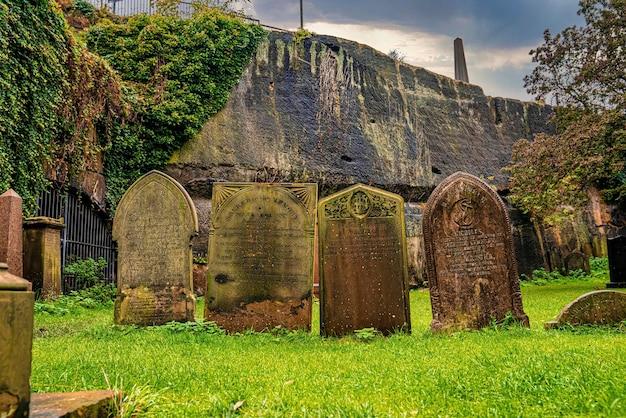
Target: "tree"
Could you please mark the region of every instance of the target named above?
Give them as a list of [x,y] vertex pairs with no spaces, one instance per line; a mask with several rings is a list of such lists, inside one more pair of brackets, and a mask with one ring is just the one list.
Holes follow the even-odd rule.
[[609,108],[626,108],[626,0],[580,0],[578,14],[585,18],[585,26],[572,26],[553,36],[549,30],[544,31],[544,44],[530,52],[537,65],[533,72],[524,79],[528,92],[540,100],[551,99],[552,103],[558,106],[574,106],[589,110],[595,110]]
[[538,220],[554,223],[565,215],[574,213],[587,202],[588,190],[594,188],[600,190],[607,202],[626,208],[626,0],[580,0],[578,13],[585,18],[585,27],[571,26],[554,36],[545,30],[543,44],[530,52],[537,67],[525,79],[525,88],[539,100],[551,99],[557,106],[553,120],[556,130],[554,134],[538,134],[531,143],[523,138],[514,145],[511,164],[505,169],[511,174],[510,187],[512,202]]

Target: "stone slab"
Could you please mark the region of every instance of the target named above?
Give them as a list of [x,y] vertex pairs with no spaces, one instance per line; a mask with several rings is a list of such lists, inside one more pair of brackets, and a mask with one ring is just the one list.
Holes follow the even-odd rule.
[[607,239],[607,246],[610,280],[607,284],[607,288],[626,288],[626,236],[619,236]]
[[22,236],[22,198],[14,191],[11,189],[0,195],[0,261],[8,264],[9,272],[19,277],[23,277],[22,255],[23,251]]
[[563,309],[554,321],[550,321],[544,324],[546,329],[558,328],[562,326],[605,325],[616,325],[626,320],[626,293],[618,291],[606,290],[600,290],[587,293],[574,300]]
[[317,200],[317,186],[313,184],[243,183],[214,183],[212,204],[213,210],[212,224],[209,232],[208,267],[205,320],[214,321],[228,331],[237,332],[249,329],[260,331],[271,329],[278,326],[289,329],[310,329],[311,320],[315,215]]
[[86,391],[67,393],[33,393],[31,399],[30,418],[107,418],[111,416],[114,410],[114,403],[116,396],[115,392],[110,390],[102,390],[100,391]]
[[444,180],[433,192],[427,201],[423,221],[423,227],[433,319],[431,326],[433,330],[477,329],[488,325],[493,321],[501,321],[509,314],[526,326],[530,323],[523,310],[509,217],[503,201],[485,182],[467,173],[458,172]]
[[361,184],[357,184],[321,200],[318,206],[320,263],[320,288],[321,334],[327,336],[338,336],[350,334],[359,329],[374,328],[387,335],[395,331],[410,331],[410,316],[408,292],[407,246],[404,217],[404,202],[401,196]]
[[117,207],[113,223],[113,239],[117,242],[118,256],[118,294],[116,299],[114,319],[117,324],[156,325],[172,321],[194,321],[195,301],[192,284],[192,261],[191,240],[198,230],[198,220],[193,202],[183,187],[172,178],[158,171],[152,171],[139,179],[127,190]]

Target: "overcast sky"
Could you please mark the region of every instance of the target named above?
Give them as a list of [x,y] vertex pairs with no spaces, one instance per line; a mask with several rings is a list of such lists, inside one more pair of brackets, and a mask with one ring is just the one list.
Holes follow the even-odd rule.
[[[407,62],[450,77],[454,77],[453,54],[453,39],[458,36],[463,38],[470,82],[480,85],[488,95],[530,99],[523,87],[523,76],[533,69],[528,51],[541,43],[543,31],[548,28],[555,33],[572,24],[582,24],[577,12],[578,0],[304,0],[305,27],[319,34],[333,35],[367,44],[385,53],[395,48],[405,54]],[[245,8],[247,12],[260,19],[262,23],[293,30],[299,26],[299,0],[252,0]]]

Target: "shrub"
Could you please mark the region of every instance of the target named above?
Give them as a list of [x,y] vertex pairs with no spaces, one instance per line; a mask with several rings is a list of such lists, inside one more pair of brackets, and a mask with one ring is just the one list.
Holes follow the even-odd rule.
[[58,316],[62,316],[70,313],[74,313],[81,309],[97,309],[111,306],[116,294],[116,289],[114,285],[101,283],[86,289],[72,292],[68,295],[63,296],[51,301],[36,301],[34,309],[35,313],[43,313]]
[[64,274],[73,276],[78,281],[85,287],[90,287],[103,280],[104,278],[104,270],[107,265],[107,261],[101,257],[96,260],[89,258],[75,261],[66,265],[64,270]]

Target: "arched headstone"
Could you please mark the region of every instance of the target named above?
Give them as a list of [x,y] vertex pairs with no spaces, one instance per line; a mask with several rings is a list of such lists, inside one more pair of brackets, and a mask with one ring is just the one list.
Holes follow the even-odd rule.
[[581,251],[573,251],[565,257],[564,262],[564,270],[565,274],[569,274],[575,271],[580,270],[588,274],[590,273],[590,268],[589,257]]
[[113,222],[113,239],[117,242],[118,256],[117,276],[118,284],[118,292],[115,305],[115,322],[119,324],[129,324],[148,325],[161,324],[171,321],[194,321],[195,301],[192,286],[192,263],[191,240],[198,230],[198,222],[195,208],[191,199],[183,187],[174,179],[158,171],[152,171],[136,181],[124,195],[118,205]]
[[607,325],[616,325],[626,320],[626,293],[609,290],[601,290],[587,293],[579,297],[570,303],[561,311],[556,320],[548,322],[544,325],[546,329],[557,328],[562,326]]
[[321,200],[318,207],[321,297],[320,305],[322,334],[334,336],[344,335],[363,328],[374,328],[387,334],[397,330],[410,331],[410,320],[408,294],[407,248],[404,218],[404,202],[401,196],[361,184],[357,184]]
[[523,310],[509,218],[504,204],[498,195],[485,183],[476,177],[469,174],[458,172],[445,179],[433,192],[427,202],[423,219],[423,227],[433,319],[431,326],[432,330],[478,328],[488,325],[493,321],[502,321],[509,313],[521,323],[528,325],[528,318]]
[[258,331],[269,330],[278,326],[288,329],[310,329],[312,303],[315,214],[317,203],[317,184],[223,183],[214,183],[213,187],[212,210],[212,223],[209,232],[208,268],[205,319],[214,321],[228,331],[235,332],[251,329]]

